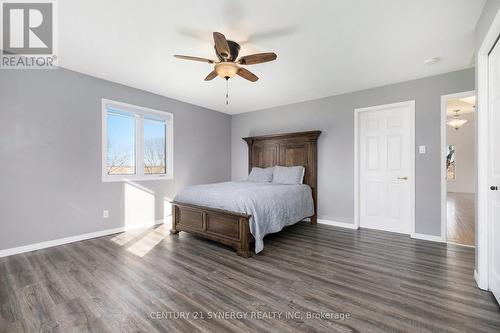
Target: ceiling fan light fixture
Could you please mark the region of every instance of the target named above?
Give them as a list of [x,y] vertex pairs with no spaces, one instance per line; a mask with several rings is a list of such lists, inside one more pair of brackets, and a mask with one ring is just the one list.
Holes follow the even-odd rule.
[[239,70],[240,68],[236,63],[232,62],[220,62],[215,65],[215,70],[218,76],[222,78],[231,78],[235,76]]
[[241,65],[250,65],[259,64],[276,60],[278,56],[273,52],[269,52],[246,55],[242,57],[238,58],[240,49],[240,45],[236,42],[229,40],[220,32],[213,32],[214,46],[215,52],[220,62],[205,58],[181,55],[173,55],[177,58],[187,60],[205,62],[212,64],[214,64],[214,70],[207,75],[204,80],[209,82],[218,76],[228,81],[231,78],[237,75],[251,82],[255,82],[259,80],[258,76],[257,76],[250,71],[243,67],[238,66]]

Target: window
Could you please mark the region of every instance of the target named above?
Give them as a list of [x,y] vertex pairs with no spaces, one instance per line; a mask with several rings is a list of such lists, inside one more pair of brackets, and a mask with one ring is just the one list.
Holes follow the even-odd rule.
[[123,113],[113,109],[108,109],[107,118],[107,163],[106,170],[108,175],[134,175],[136,170],[135,165],[135,117],[131,114]]
[[454,180],[456,179],[455,168],[456,167],[455,162],[455,145],[448,145],[447,147],[446,172],[446,179],[449,180]]
[[159,121],[155,119],[144,118],[144,174],[166,174],[166,125],[165,121]]
[[173,179],[173,114],[103,99],[102,104],[102,134],[103,152],[102,175],[103,181],[115,181],[161,179]]

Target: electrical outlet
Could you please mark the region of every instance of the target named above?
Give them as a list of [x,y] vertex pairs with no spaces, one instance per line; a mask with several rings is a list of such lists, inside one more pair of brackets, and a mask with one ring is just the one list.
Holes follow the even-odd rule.
[[419,148],[419,153],[421,154],[425,154],[426,152],[426,146],[424,145],[420,145]]
[[109,211],[108,210],[104,210],[103,213],[103,218],[105,219],[109,218]]

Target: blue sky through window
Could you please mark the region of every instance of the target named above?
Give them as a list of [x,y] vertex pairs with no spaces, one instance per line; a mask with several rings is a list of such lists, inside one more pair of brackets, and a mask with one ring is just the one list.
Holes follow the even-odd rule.
[[146,118],[144,122],[144,127],[145,139],[152,138],[160,138],[165,139],[165,122]]
[[130,168],[126,170],[120,169],[119,171],[118,168],[135,167],[135,117],[133,116],[122,113],[118,110],[108,108],[107,126],[108,160],[108,168],[112,167],[116,168],[115,172],[120,174],[127,173],[135,173]]

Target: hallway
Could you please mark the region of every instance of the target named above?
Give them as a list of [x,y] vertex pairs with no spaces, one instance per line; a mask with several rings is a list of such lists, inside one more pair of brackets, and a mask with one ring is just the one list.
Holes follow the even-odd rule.
[[471,246],[474,246],[475,238],[475,201],[474,194],[468,193],[461,193],[447,192],[447,240],[454,243]]

